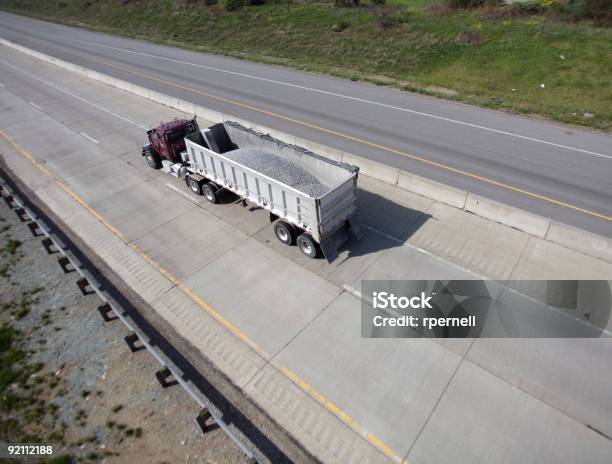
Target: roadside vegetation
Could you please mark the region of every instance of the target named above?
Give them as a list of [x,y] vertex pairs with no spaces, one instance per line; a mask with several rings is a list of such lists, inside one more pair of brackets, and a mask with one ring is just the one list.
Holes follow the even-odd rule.
[[41,2],[37,0],[0,0],[0,7],[13,12],[152,41],[276,64],[425,93],[487,107],[539,115],[561,121],[610,131],[612,127],[612,4],[609,0],[534,0],[506,5],[499,0],[131,0],[69,0]]

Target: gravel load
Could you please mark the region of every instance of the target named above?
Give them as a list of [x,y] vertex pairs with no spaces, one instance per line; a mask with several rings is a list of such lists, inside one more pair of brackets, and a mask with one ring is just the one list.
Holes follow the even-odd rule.
[[314,175],[292,162],[264,150],[257,148],[241,148],[223,153],[224,156],[257,171],[269,177],[292,187],[313,197],[319,197],[329,191],[329,188],[320,182]]

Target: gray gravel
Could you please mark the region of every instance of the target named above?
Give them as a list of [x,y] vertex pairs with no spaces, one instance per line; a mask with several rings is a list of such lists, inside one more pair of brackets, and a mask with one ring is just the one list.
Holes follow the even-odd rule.
[[[159,369],[158,361],[146,351],[131,353],[123,339],[129,332],[120,321],[104,323],[96,308],[103,302],[94,294],[85,296],[80,293],[75,283],[79,276],[75,271],[64,275],[57,263],[57,254],[48,255],[40,243],[41,237],[33,237],[28,228],[4,202],[0,200],[0,327],[12,326],[21,333],[20,347],[26,354],[25,363],[41,363],[42,369],[32,375],[28,390],[19,389],[16,380],[0,392],[0,397],[8,391],[18,392],[26,398],[36,390],[35,401],[28,409],[0,410],[0,421],[10,425],[0,430],[0,442],[4,441],[8,432],[15,433],[7,419],[17,417],[24,431],[54,446],[54,457],[70,455],[70,462],[121,464],[180,463],[245,463],[244,454],[219,427],[203,435],[193,420],[197,405],[181,387],[162,389],[153,373]],[[5,251],[10,241],[15,252]],[[44,461],[22,460],[27,463]]]
[[223,153],[224,156],[259,172],[269,177],[292,187],[313,197],[319,197],[328,192],[329,188],[313,175],[309,172],[297,165],[274,154],[258,148],[242,148]]

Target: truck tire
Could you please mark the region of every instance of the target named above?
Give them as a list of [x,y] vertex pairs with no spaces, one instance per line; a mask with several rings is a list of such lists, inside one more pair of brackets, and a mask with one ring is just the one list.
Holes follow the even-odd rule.
[[210,182],[205,184],[204,184],[202,188],[202,193],[207,200],[211,203],[213,204],[217,203],[217,189],[218,191],[218,187]]
[[310,258],[316,258],[319,253],[319,247],[310,234],[302,233],[297,238],[297,245],[301,252]]
[[202,183],[195,178],[191,176],[187,175],[185,179],[186,179],[186,183],[192,192],[198,195],[202,195]]
[[292,225],[285,221],[277,221],[274,225],[274,233],[278,240],[287,245],[293,245],[295,242],[295,230]]
[[148,147],[146,151],[145,157],[148,164],[152,169],[157,169],[161,168],[161,160],[159,156],[152,148]]

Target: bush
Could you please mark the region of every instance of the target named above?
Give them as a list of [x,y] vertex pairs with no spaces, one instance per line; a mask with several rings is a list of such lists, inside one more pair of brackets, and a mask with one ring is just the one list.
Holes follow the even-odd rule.
[[386,4],[386,0],[371,0],[371,3],[375,5],[384,5]]
[[600,21],[612,21],[612,2],[609,0],[567,0],[558,6],[561,13],[570,18],[576,20],[584,19],[588,18]]
[[351,7],[356,6],[356,7],[360,6],[361,0],[334,0],[334,5],[337,7]]
[[453,9],[470,9],[477,8],[481,7],[485,3],[484,0],[445,0],[448,6]]
[[524,12],[533,14],[540,13],[545,9],[544,3],[540,0],[527,0],[529,1],[515,3],[510,7]]
[[221,5],[225,10],[230,11],[235,11],[241,8],[247,4],[247,0],[221,0]]
[[347,29],[350,25],[349,21],[344,20],[340,20],[332,25],[331,30],[334,32],[341,32]]

